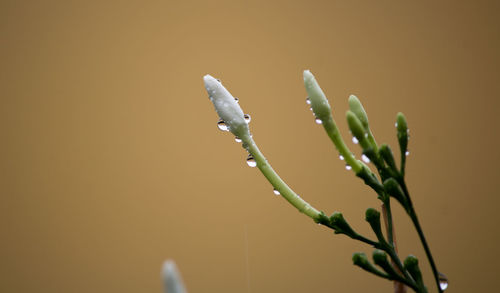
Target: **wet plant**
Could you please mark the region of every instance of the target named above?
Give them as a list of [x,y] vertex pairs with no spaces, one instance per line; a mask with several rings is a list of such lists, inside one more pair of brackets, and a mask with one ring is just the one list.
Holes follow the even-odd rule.
[[[219,117],[217,125],[220,130],[230,132],[248,153],[247,164],[251,167],[257,167],[273,187],[274,194],[281,196],[302,213],[316,222],[333,230],[335,234],[342,234],[354,240],[363,242],[374,248],[371,262],[365,253],[354,253],[352,259],[355,265],[372,274],[394,282],[394,292],[405,292],[408,287],[419,293],[429,292],[420,272],[418,259],[411,254],[403,260],[397,252],[391,208],[392,199],[397,201],[409,216],[418,234],[432,270],[438,292],[443,292],[448,286],[448,280],[438,270],[420,224],[405,181],[405,171],[407,156],[409,155],[408,146],[409,134],[406,117],[401,113],[397,113],[395,123],[400,155],[398,165],[390,147],[386,144],[378,144],[370,128],[368,117],[359,99],[352,94],[349,98],[349,109],[346,113],[346,118],[353,140],[362,150],[361,160],[357,159],[344,142],[333,116],[329,102],[312,73],[307,69],[303,74],[305,88],[308,96],[306,100],[314,114],[316,123],[323,127],[339,154],[339,158],[346,162],[346,169],[350,170],[375,192],[381,203],[381,209],[370,208],[366,209],[365,218],[377,238],[371,239],[355,231],[340,212],[335,212],[329,216],[312,206],[289,187],[273,169],[256,144],[249,130],[250,115],[244,113],[238,102],[219,80],[209,75],[204,76],[205,87]],[[376,174],[367,164],[373,164]],[[385,234],[382,228],[382,220],[385,227]]]

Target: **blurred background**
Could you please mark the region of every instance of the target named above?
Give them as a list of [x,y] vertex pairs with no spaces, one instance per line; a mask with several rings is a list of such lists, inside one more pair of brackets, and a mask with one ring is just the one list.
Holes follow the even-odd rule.
[[[405,112],[411,131],[407,172],[409,189],[438,267],[450,280],[449,292],[494,291],[500,271],[494,256],[500,244],[498,232],[500,195],[497,188],[499,156],[498,124],[500,84],[500,22],[498,1],[272,1],[2,1],[0,5],[0,292],[161,292],[160,267],[165,258],[175,259],[191,292],[341,292],[392,292],[392,283],[372,276],[351,264],[352,252],[361,251],[371,254],[370,248],[315,224],[274,193],[260,172],[245,163],[246,153],[230,134],[216,129],[217,117],[203,87],[202,76],[208,73],[222,80],[252,118],[251,127],[256,142],[280,175],[298,194],[328,214],[340,210],[355,229],[373,238],[363,212],[369,207],[380,207],[374,193],[345,168],[321,126],[316,125],[306,103],[301,71],[310,68],[330,99],[334,115],[348,145],[359,154],[359,148],[351,143],[345,120],[348,94],[356,94],[364,103],[377,141],[390,143],[398,155],[394,124],[397,111]],[[415,231],[400,207],[394,207],[400,254],[418,256],[430,292],[436,292],[428,264]]]

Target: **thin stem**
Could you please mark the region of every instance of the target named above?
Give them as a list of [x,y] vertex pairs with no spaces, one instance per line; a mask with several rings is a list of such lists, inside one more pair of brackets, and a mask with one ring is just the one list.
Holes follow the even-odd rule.
[[282,196],[291,204],[301,212],[313,219],[313,220],[317,221],[320,216],[320,212],[313,207],[294,192],[279,176],[273,169],[259,149],[250,135],[245,135],[247,136],[241,138],[245,146],[250,154],[252,155],[256,162],[259,169],[262,173],[275,189],[279,191]]
[[328,120],[325,119],[323,122],[323,126],[329,137],[339,152],[344,158],[345,162],[350,166],[351,166],[353,171],[357,174],[362,168],[361,163],[356,160],[351,152],[344,142],[342,137],[337,127],[335,122],[331,116],[330,116]]
[[[392,216],[390,207],[390,203],[388,200],[387,204],[382,204],[382,209],[384,218],[385,226],[388,236],[390,244],[392,245],[394,250],[397,255],[398,254],[396,237],[394,225],[392,220]],[[401,281],[395,280],[394,283],[394,293],[405,293],[407,289]],[[402,273],[396,266],[395,261],[391,260],[392,265],[396,270],[397,272]]]
[[434,262],[432,254],[428,245],[424,234],[419,222],[417,215],[415,211],[405,182],[401,180],[400,184],[406,196],[408,204],[408,209],[407,211],[418,233],[420,239],[424,248],[426,255],[432,269],[434,277],[439,293],[443,292],[440,286],[439,277],[439,273]]

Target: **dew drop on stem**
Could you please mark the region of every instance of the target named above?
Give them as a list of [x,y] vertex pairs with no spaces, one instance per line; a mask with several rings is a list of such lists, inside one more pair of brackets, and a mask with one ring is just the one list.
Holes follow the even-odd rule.
[[352,141],[354,144],[358,144],[359,142],[357,138],[353,136]]
[[346,164],[345,169],[347,170],[351,170],[352,168],[350,165]]
[[345,158],[341,155],[339,155],[339,159],[343,161],[344,159]]
[[311,103],[310,99],[308,96],[306,99],[306,102],[309,106]]
[[242,139],[238,138],[240,137],[235,136],[235,140],[237,143],[241,143],[242,141]]
[[447,278],[444,274],[440,273],[439,274],[439,285],[441,289],[441,290],[445,291],[448,287],[449,282]]
[[257,163],[253,157],[253,156],[249,154],[246,160],[248,165],[248,166],[252,167],[256,167],[257,165]]
[[275,195],[280,195],[280,192],[276,189],[274,189],[273,192]]
[[315,119],[316,124],[322,124],[322,120],[318,118]]
[[362,154],[362,160],[366,163],[370,163],[370,159],[364,154]]

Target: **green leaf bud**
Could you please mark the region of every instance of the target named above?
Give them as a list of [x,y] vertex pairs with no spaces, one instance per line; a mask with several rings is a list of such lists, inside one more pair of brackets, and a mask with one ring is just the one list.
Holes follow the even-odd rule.
[[382,272],[380,271],[374,266],[369,261],[365,253],[359,252],[355,253],[354,253],[352,258],[353,262],[354,265],[358,266],[364,270],[384,278],[388,278],[388,276]]
[[343,234],[347,235],[351,237],[352,237],[358,234],[350,227],[350,226],[344,218],[341,212],[335,212],[331,215],[330,220],[331,226],[335,229],[335,233],[338,234]]
[[368,120],[366,112],[359,99],[354,95],[350,95],[348,101],[350,110],[354,113],[361,122],[365,129],[368,130],[369,126]]
[[388,178],[383,183],[385,191],[391,196],[395,198],[406,210],[409,208],[407,202],[406,197],[401,187],[397,181],[393,178]]
[[401,112],[397,114],[396,123],[397,132],[397,136],[400,147],[401,153],[404,155],[406,153],[408,144],[408,129],[406,119],[404,115]]
[[303,75],[305,88],[308,95],[309,101],[310,99],[312,109],[316,117],[324,122],[331,118],[331,109],[328,101],[325,95],[313,75],[309,70],[304,70]]
[[365,216],[365,220],[369,223],[377,238],[381,243],[385,243],[385,240],[383,234],[382,235],[380,216],[380,212],[372,208],[368,208],[366,211]]
[[380,155],[391,169],[396,170],[397,170],[396,164],[395,162],[391,148],[386,144],[382,144],[380,147],[379,152]]
[[404,268],[406,269],[416,282],[419,287],[421,288],[425,288],[424,285],[422,275],[418,265],[418,259],[414,256],[413,255],[409,255],[404,261]]

